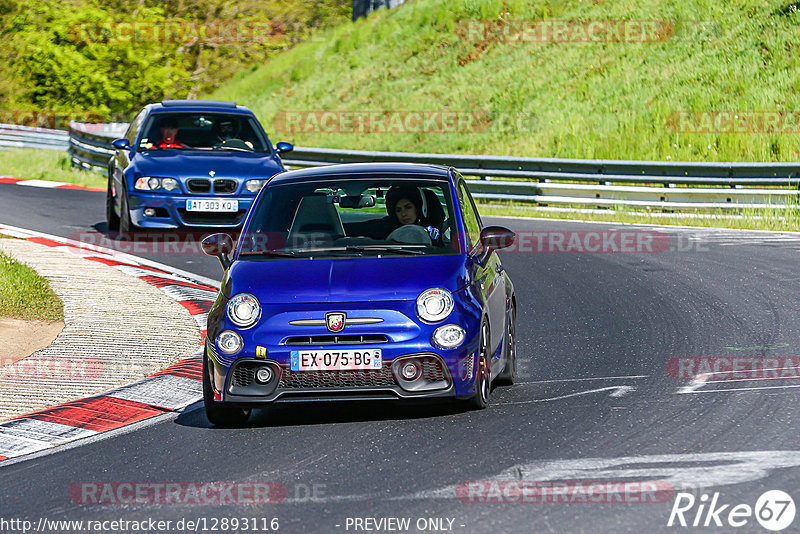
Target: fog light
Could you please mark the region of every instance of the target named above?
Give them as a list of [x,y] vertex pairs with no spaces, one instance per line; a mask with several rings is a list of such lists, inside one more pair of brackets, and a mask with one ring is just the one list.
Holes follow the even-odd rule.
[[152,217],[155,216],[156,212],[157,211],[153,208],[145,208],[144,211],[144,215],[148,217]]
[[256,380],[261,383],[267,383],[271,380],[273,376],[273,372],[268,366],[264,366],[259,368],[256,373]]
[[458,325],[454,324],[450,324],[439,327],[435,330],[432,337],[433,344],[442,349],[449,350],[456,348],[464,342],[465,338],[465,330]]
[[228,355],[232,355],[240,352],[243,346],[242,338],[235,332],[229,330],[225,330],[218,335],[217,340],[217,346],[222,352]]
[[401,374],[402,378],[409,381],[417,379],[421,374],[421,367],[418,362],[414,361],[410,361],[402,364],[401,369]]

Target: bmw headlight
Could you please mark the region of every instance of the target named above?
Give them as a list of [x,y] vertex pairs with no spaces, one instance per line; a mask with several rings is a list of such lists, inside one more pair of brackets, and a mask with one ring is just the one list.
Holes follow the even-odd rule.
[[433,334],[432,339],[433,344],[440,348],[447,350],[455,349],[463,343],[465,339],[465,330],[457,324],[447,324],[436,329]]
[[223,330],[217,337],[217,346],[221,352],[228,355],[232,355],[241,351],[243,347],[243,342],[241,336],[236,332],[229,330]]
[[247,328],[255,324],[261,316],[261,310],[259,302],[253,295],[246,293],[240,293],[232,297],[227,304],[227,317],[236,325],[243,328]]
[[441,322],[453,311],[454,303],[451,293],[445,289],[441,288],[431,288],[420,294],[416,301],[417,313],[422,320],[431,323]]
[[260,179],[253,179],[245,182],[244,189],[252,193],[257,193],[262,187],[265,184],[266,180]]
[[149,191],[153,191],[161,189],[168,191],[172,191],[178,188],[178,181],[172,178],[167,178],[144,176],[136,180],[134,187],[136,190]]

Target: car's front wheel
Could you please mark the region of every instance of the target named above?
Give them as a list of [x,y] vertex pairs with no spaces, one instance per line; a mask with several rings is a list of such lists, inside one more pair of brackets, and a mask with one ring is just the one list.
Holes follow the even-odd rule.
[[476,392],[469,400],[470,407],[474,409],[485,409],[488,403],[488,399],[491,389],[491,361],[489,351],[489,330],[488,323],[484,321],[481,327],[475,382],[476,386]]
[[213,388],[211,384],[209,370],[208,358],[204,355],[203,362],[203,398],[205,410],[208,419],[214,426],[237,426],[246,423],[249,418],[251,410],[247,409],[227,407],[222,405],[214,400]]
[[122,234],[127,234],[135,230],[136,226],[132,223],[128,201],[127,191],[124,190],[120,192],[121,196],[120,219],[119,229]]
[[516,347],[516,336],[515,332],[516,326],[516,309],[512,304],[506,335],[506,362],[504,370],[499,374],[496,382],[499,385],[513,385],[516,378],[516,368],[517,364],[516,359],[517,352]]
[[106,213],[108,228],[111,231],[117,231],[120,227],[120,219],[114,209],[115,199],[113,193],[111,172],[109,174],[106,203]]

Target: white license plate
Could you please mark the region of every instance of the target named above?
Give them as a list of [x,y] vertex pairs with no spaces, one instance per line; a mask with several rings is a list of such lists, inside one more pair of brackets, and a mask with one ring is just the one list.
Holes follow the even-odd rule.
[[186,202],[186,210],[196,212],[238,212],[238,200],[224,199],[188,199]]
[[318,371],[341,370],[359,370],[382,369],[381,349],[359,349],[357,350],[323,350],[291,351],[291,371]]

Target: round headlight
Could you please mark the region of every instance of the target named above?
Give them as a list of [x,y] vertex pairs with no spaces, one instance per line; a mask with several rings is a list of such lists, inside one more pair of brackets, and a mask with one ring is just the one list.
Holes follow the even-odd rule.
[[163,178],[161,181],[161,187],[169,192],[178,188],[178,183],[176,179],[170,178]]
[[419,317],[426,322],[435,323],[443,320],[453,311],[454,303],[451,293],[445,289],[439,288],[433,288],[425,291],[418,297],[416,304]]
[[148,179],[147,184],[149,189],[152,190],[159,189],[160,187],[160,179],[155,177],[152,177]]
[[245,293],[241,293],[232,297],[227,304],[227,314],[229,319],[236,325],[240,327],[246,328],[255,324],[260,317],[261,311],[260,304],[253,295]]
[[252,180],[248,180],[245,184],[245,189],[252,193],[257,193],[265,183],[265,180],[257,179]]
[[224,330],[217,337],[217,345],[220,351],[228,355],[232,355],[241,351],[243,344],[242,338],[235,332],[228,330]]
[[433,344],[442,349],[449,350],[456,348],[464,342],[465,338],[465,330],[458,325],[454,324],[450,324],[439,327],[435,330],[432,337]]

